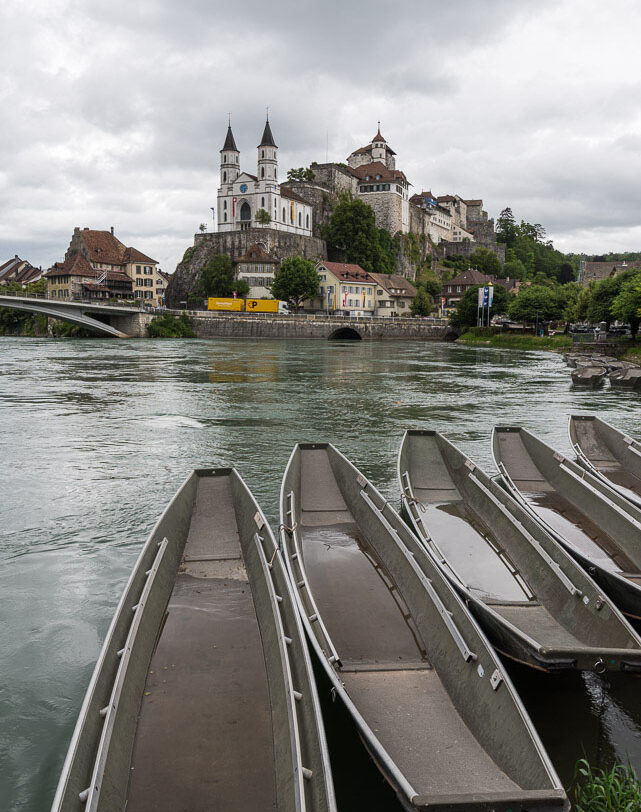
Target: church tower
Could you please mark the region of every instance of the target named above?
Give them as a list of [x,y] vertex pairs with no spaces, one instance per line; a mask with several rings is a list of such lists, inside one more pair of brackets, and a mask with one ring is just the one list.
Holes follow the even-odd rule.
[[271,130],[268,117],[267,119],[261,141],[258,147],[258,166],[257,175],[259,181],[266,181],[271,185],[278,183],[277,176],[277,149]]
[[229,123],[225,141],[223,147],[220,151],[221,156],[220,171],[220,175],[221,187],[234,182],[238,176],[240,171],[239,158],[239,151],[235,142],[230,123]]

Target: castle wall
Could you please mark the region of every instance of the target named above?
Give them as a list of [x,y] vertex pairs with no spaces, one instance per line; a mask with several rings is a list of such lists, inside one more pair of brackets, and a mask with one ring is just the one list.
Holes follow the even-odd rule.
[[299,234],[278,231],[270,228],[252,228],[241,231],[194,235],[194,246],[188,249],[182,262],[178,265],[166,291],[167,307],[181,307],[181,302],[186,300],[188,294],[197,284],[202,268],[213,256],[226,254],[235,260],[246,254],[248,250],[256,242],[280,264],[284,258],[299,256],[309,259],[327,259],[326,245],[324,240]]

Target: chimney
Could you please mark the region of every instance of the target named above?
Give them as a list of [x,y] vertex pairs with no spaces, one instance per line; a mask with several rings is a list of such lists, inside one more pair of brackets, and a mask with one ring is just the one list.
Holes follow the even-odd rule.
[[114,228],[112,225],[110,229],[112,235],[114,235]]

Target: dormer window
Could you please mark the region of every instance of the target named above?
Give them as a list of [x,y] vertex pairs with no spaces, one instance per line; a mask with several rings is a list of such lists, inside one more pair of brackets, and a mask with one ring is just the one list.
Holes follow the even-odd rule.
[[381,175],[379,174],[378,173],[375,177],[376,181],[377,180],[381,179]]

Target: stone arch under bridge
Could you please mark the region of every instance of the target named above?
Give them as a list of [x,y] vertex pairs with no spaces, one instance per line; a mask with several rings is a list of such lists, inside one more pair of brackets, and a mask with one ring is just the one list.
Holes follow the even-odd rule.
[[328,340],[334,340],[338,339],[347,340],[362,340],[363,337],[358,330],[351,326],[341,326],[332,331],[328,336]]

